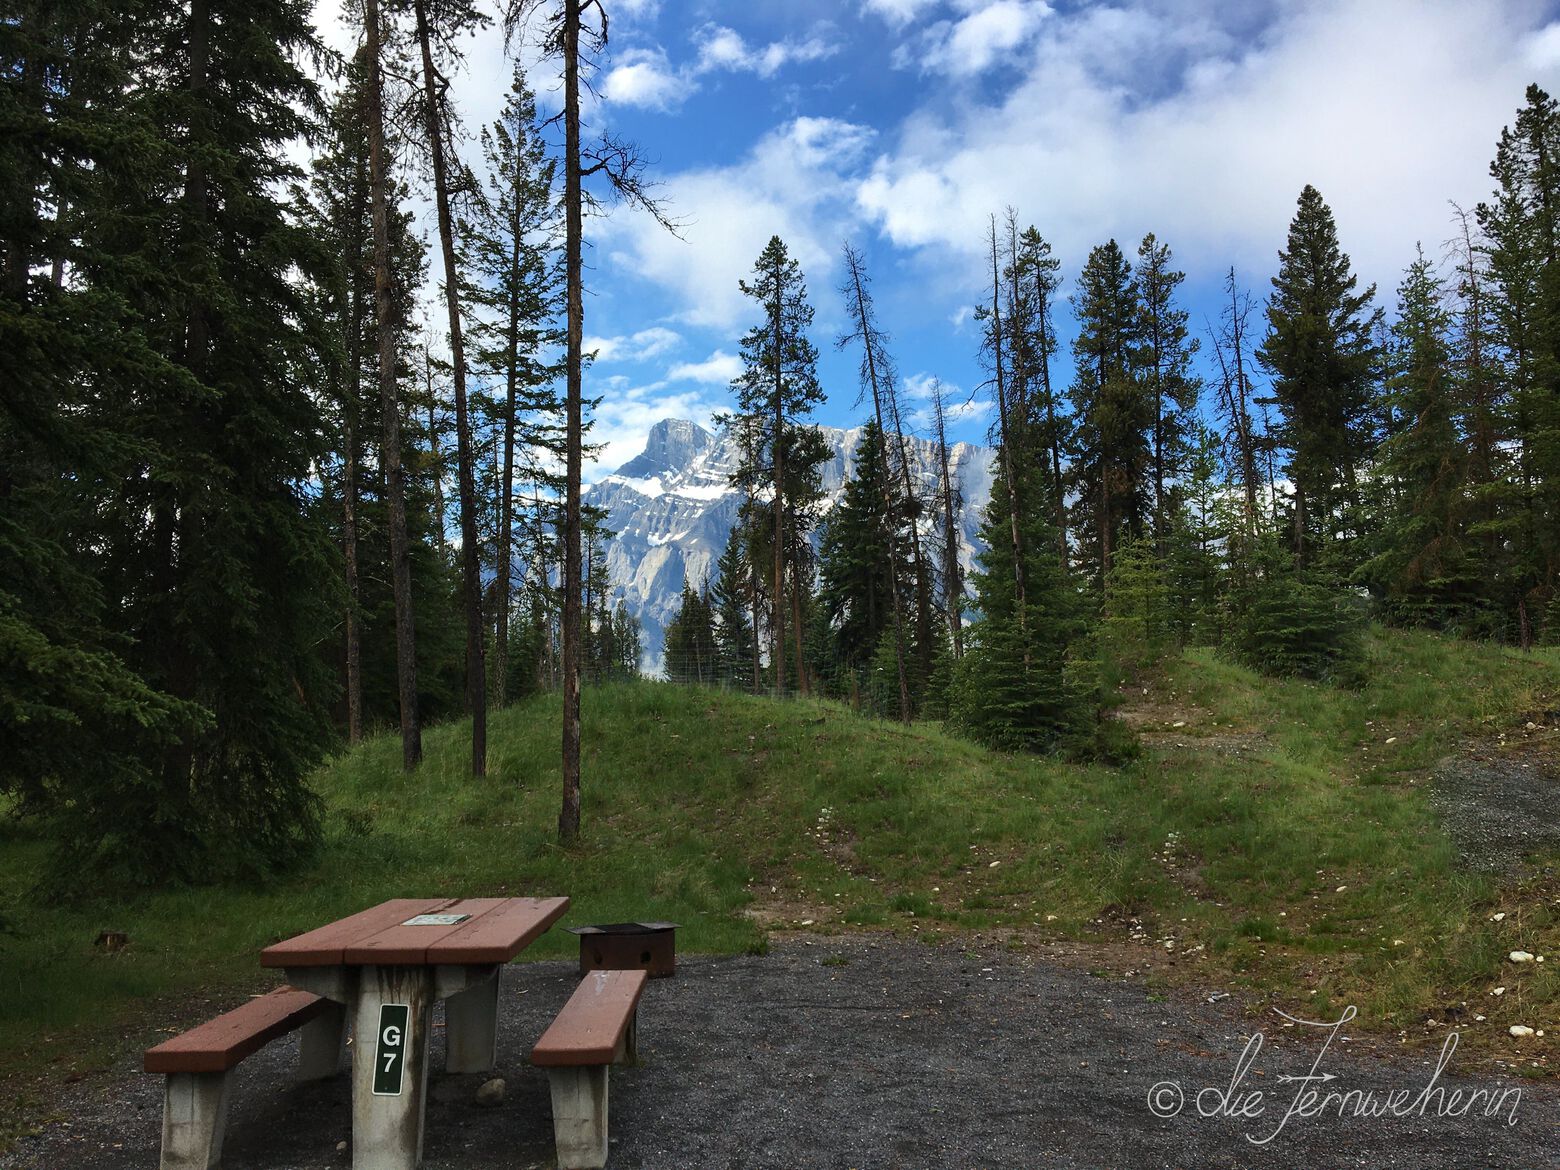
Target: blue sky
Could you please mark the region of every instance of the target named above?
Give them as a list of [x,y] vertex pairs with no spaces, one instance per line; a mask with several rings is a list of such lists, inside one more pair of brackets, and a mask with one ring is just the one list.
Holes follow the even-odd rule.
[[[1063,264],[1065,298],[1090,247],[1114,237],[1131,253],[1147,230],[1174,249],[1196,333],[1218,314],[1218,289],[1230,264],[1259,298],[1265,294],[1300,187],[1313,182],[1333,207],[1344,247],[1387,308],[1418,240],[1436,257],[1451,234],[1451,199],[1468,207],[1489,194],[1488,161],[1528,82],[1560,87],[1560,12],[1552,5],[1511,0],[1312,0],[1308,3],[1133,0],[1118,4],[1048,4],[1038,0],[683,0],[604,0],[613,22],[588,119],[641,145],[681,239],[627,208],[586,224],[592,252],[586,331],[599,350],[591,392],[604,395],[596,433],[608,445],[592,479],[636,454],[650,423],[669,415],[705,420],[729,404],[739,338],[756,316],[737,288],[769,235],[779,233],[802,264],[816,312],[814,336],[828,402],[817,421],[843,425],[858,421],[855,354],[837,352],[839,252],[845,238],[864,250],[901,374],[913,391],[934,374],[966,395],[980,385],[971,308],[982,295],[982,241],[986,217],[1011,205],[1050,240]],[[498,33],[475,37],[454,95],[471,126],[496,115],[509,74]],[[344,48],[337,0],[320,0],[316,11],[327,38]],[[981,440],[989,421],[977,402],[958,423],[956,437]],[[541,68],[533,76],[543,104],[556,100]],[[1071,307],[1062,302],[1057,325],[1071,335]],[[1071,377],[1064,351],[1059,383]]]

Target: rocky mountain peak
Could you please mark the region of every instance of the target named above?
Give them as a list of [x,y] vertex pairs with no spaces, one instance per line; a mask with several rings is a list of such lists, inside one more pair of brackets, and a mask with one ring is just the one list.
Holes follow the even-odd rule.
[[[663,419],[650,428],[644,451],[587,489],[584,500],[606,511],[605,526],[616,534],[607,544],[607,560],[615,595],[639,620],[643,630],[644,670],[660,673],[665,625],[675,616],[685,578],[698,585],[711,578],[739,512],[741,495],[729,482],[740,455],[734,442],[686,419]],[[950,463],[963,498],[961,554],[967,565],[978,549],[979,517],[990,495],[993,451],[961,442],[950,447]],[[831,450],[822,468],[825,514],[837,501],[853,469],[862,429],[818,428]],[[931,495],[940,479],[934,444],[912,437],[908,445],[912,474],[924,494]]]

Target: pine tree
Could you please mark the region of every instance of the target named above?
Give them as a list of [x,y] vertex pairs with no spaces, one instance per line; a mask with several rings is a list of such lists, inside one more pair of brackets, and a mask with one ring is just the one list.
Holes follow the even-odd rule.
[[777,694],[787,683],[785,640],[789,607],[799,690],[807,692],[802,614],[808,552],[803,546],[821,491],[818,468],[828,452],[816,430],[803,421],[824,399],[816,374],[817,351],[806,335],[813,317],[801,271],[779,236],[772,237],[756,261],[753,281],[740,281],[741,290],[760,306],[764,320],[750,329],[740,342],[744,371],[733,383],[740,414],[753,433],[733,479],[756,497],[768,495],[771,525],[771,670]]
[[1273,376],[1272,391],[1283,418],[1280,439],[1290,452],[1288,475],[1294,486],[1293,551],[1296,562],[1347,576],[1358,562],[1356,513],[1359,470],[1374,446],[1368,416],[1379,359],[1373,335],[1381,312],[1371,307],[1375,285],[1358,294],[1348,256],[1341,251],[1332,213],[1316,189],[1308,184],[1301,192],[1267,310],[1269,331],[1259,351],[1260,361]]
[[[608,19],[603,0],[580,5],[570,0],[513,0],[505,9],[505,36],[511,39],[532,19],[541,15],[541,42],[550,57],[561,60],[563,76],[563,107],[558,116],[564,127],[563,172],[565,319],[566,326],[562,584],[561,667],[563,697],[562,760],[562,797],[558,827],[561,842],[577,840],[580,827],[580,704],[579,681],[585,632],[579,607],[582,525],[580,498],[585,429],[583,323],[583,220],[588,201],[593,205],[585,180],[598,175],[615,195],[647,211],[662,227],[673,227],[648,192],[643,177],[644,162],[632,144],[606,135],[593,147],[582,140],[581,91],[607,41]],[[586,13],[592,13],[595,24],[585,24]]]
[[[318,310],[328,320],[332,357],[325,367],[332,423],[332,456],[323,467],[323,499],[340,510],[327,517],[342,550],[344,601],[340,642],[331,641],[332,654],[342,665],[346,692],[348,740],[356,743],[365,723],[395,717],[393,691],[388,709],[382,704],[382,653],[384,586],[392,577],[387,544],[387,496],[381,479],[385,461],[377,436],[383,433],[380,398],[365,391],[377,378],[373,230],[367,120],[369,95],[367,53],[361,51],[352,63],[325,125],[307,190],[298,193],[304,219],[318,239],[320,252],[330,260],[328,278],[321,281]],[[411,214],[403,210],[405,187],[393,181],[387,185],[386,220],[391,277],[391,324],[397,381],[409,379],[414,294],[424,274],[424,249],[411,230]],[[427,557],[414,541],[407,557],[414,591],[435,596],[445,589],[440,559]],[[419,427],[396,427],[401,445],[396,463],[413,467],[411,532],[424,530],[429,522],[420,512],[416,476]]]
[[[1252,305],[1250,294],[1239,286],[1233,266],[1227,272],[1224,287],[1227,300],[1220,313],[1220,326],[1212,341],[1220,375],[1216,388],[1216,412],[1223,425],[1233,479],[1241,492],[1242,506],[1239,526],[1231,529],[1231,561],[1241,561],[1240,550],[1254,548],[1262,510],[1257,496],[1265,481],[1262,472],[1263,437],[1260,433],[1253,407],[1257,405],[1252,378],[1252,363],[1248,340]],[[1272,486],[1270,479],[1265,484],[1271,496]]]
[[1448,340],[1449,372],[1458,428],[1468,450],[1466,471],[1470,501],[1467,536],[1476,547],[1483,569],[1479,618],[1470,635],[1508,637],[1520,594],[1518,556],[1506,535],[1520,510],[1503,403],[1495,316],[1496,288],[1489,270],[1488,245],[1477,225],[1476,213],[1454,205],[1455,233],[1449,248],[1456,275],[1451,287],[1451,325]]
[[466,705],[472,721],[471,772],[478,777],[486,775],[486,717],[487,711],[485,645],[472,426],[469,413],[463,315],[460,300],[462,282],[458,265],[451,197],[454,185],[467,183],[458,159],[450,160],[448,142],[454,130],[451,112],[445,100],[451,61],[436,59],[435,44],[447,54],[458,38],[485,25],[488,19],[466,0],[413,0],[417,40],[420,52],[424,118],[442,260],[454,396],[461,533],[460,555],[463,608],[466,620]]

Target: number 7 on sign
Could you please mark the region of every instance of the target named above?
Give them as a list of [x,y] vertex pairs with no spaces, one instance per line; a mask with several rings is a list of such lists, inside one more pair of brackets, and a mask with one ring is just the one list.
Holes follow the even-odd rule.
[[403,1082],[405,1038],[409,1021],[409,1006],[402,1004],[382,1004],[380,1009],[377,1033],[375,1069],[372,1093],[381,1096],[398,1096],[402,1094]]

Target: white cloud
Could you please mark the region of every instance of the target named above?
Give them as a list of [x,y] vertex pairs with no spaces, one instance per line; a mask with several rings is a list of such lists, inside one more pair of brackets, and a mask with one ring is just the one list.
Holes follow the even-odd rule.
[[681,335],[675,331],[664,327],[655,326],[631,334],[611,337],[586,337],[583,341],[584,352],[596,351],[596,364],[621,361],[641,361],[664,353],[681,343]]
[[864,0],[863,11],[879,16],[895,27],[901,27],[913,21],[924,11],[935,7],[939,0]]
[[757,142],[748,156],[734,165],[660,176],[668,210],[684,224],[677,239],[644,216],[627,212],[599,222],[606,280],[640,276],[667,288],[677,300],[679,321],[730,331],[751,317],[750,303],[738,288],[770,236],[779,234],[801,266],[815,300],[830,287],[840,239],[856,220],[854,175],[863,162],[873,132],[866,127],[832,118],[797,118],[778,127]]
[[957,77],[968,77],[980,74],[1030,41],[1052,10],[1043,0],[963,0],[964,15],[960,19],[940,21],[926,29],[916,44],[903,46],[895,55],[896,65],[917,65],[923,72],[942,73]]
[[717,349],[705,361],[694,363],[683,363],[673,366],[666,375],[668,381],[692,381],[700,383],[727,386],[744,370],[739,356]]
[[1524,40],[1522,54],[1524,62],[1531,68],[1552,71],[1560,62],[1560,21],[1545,26]]
[[830,57],[839,51],[839,42],[816,34],[804,40],[786,40],[773,42],[758,48],[750,47],[741,35],[731,28],[717,25],[707,25],[699,31],[700,46],[696,72],[701,74],[717,70],[753,72],[767,80],[787,64],[812,62]]
[[787,65],[822,60],[839,52],[839,42],[824,35],[827,25],[804,40],[789,39],[751,47],[737,31],[725,26],[705,24],[693,36],[699,52],[693,61],[674,68],[662,48],[629,48],[614,55],[614,63],[598,89],[606,102],[667,111],[677,108],[700,88],[700,78],[715,71],[750,72],[768,80]]
[[1142,0],[1129,10],[1087,9],[1048,17],[1025,52],[1025,77],[995,100],[966,99],[913,112],[858,186],[859,206],[896,245],[942,251],[967,272],[989,213],[1014,203],[1025,222],[1035,222],[1074,272],[1090,246],[1114,235],[1127,244],[1152,229],[1206,276],[1228,264],[1270,268],[1302,185],[1314,183],[1334,209],[1343,243],[1366,277],[1389,289],[1420,238],[1431,248],[1448,234],[1447,199],[1470,205],[1488,192],[1487,163],[1500,127],[1512,119],[1526,80],[1551,81],[1560,65],[1560,32],[1528,35],[1530,9],[1519,1],[1482,5],[1436,0],[1406,6],[1391,0],[1343,0],[1282,7],[1261,34],[1234,35],[1213,7]]
[[661,50],[629,49],[620,54],[600,85],[600,92],[605,101],[660,110],[668,110],[684,102],[697,88],[696,82],[685,72],[672,69]]
[[945,425],[950,428],[960,423],[976,421],[988,414],[994,408],[989,396],[975,396],[956,384],[940,379],[928,372],[919,372],[906,378],[903,384],[906,399],[918,405],[906,415],[907,421],[915,432],[931,435],[934,427],[934,415],[931,403],[934,385],[941,380]]

